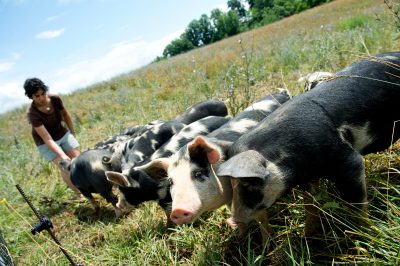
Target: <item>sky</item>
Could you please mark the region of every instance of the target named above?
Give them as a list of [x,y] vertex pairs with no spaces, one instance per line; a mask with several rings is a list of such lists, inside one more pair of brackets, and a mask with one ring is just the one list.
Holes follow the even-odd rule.
[[178,38],[193,19],[199,19],[202,14],[210,15],[211,11],[216,8],[226,11],[227,0],[0,0],[0,114],[21,106],[31,101],[24,94],[23,83],[28,78],[37,77],[44,81],[52,93],[64,94],[136,69],[149,63],[162,54],[165,47],[174,39]]

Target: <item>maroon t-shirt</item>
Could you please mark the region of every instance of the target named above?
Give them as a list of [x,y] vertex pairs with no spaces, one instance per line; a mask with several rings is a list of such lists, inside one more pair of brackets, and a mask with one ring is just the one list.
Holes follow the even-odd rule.
[[28,121],[32,126],[32,134],[34,141],[37,146],[44,144],[43,140],[37,133],[33,128],[43,125],[55,141],[60,139],[66,134],[67,130],[62,124],[62,117],[61,112],[64,108],[63,103],[61,99],[58,95],[49,94],[50,100],[51,108],[50,112],[46,113],[39,110],[33,103],[28,107],[27,111],[27,115]]

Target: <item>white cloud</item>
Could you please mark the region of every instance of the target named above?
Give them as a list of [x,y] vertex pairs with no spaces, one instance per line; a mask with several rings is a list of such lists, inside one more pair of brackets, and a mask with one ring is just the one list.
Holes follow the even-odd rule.
[[14,68],[15,62],[13,61],[16,61],[20,59],[22,54],[15,52],[14,51],[8,59],[0,59],[0,73],[8,71]]
[[94,83],[106,80],[118,75],[134,70],[149,63],[161,54],[166,45],[179,36],[183,31],[179,31],[169,35],[162,39],[150,42],[141,39],[130,42],[117,43],[109,52],[104,55],[94,58],[78,62],[58,70],[56,73],[55,80],[51,87],[54,92],[56,90],[60,93],[66,93],[79,88],[85,87]]
[[22,84],[12,83],[7,83],[5,84],[0,84],[0,113],[4,113],[5,112],[13,109],[22,105],[30,102],[30,100],[25,96],[24,91]]
[[63,34],[65,30],[64,27],[63,29],[55,30],[44,31],[39,33],[35,36],[35,38],[40,39],[49,39],[56,38]]
[[4,72],[9,70],[12,69],[15,63],[13,62],[3,62],[5,63],[0,63],[0,72]]

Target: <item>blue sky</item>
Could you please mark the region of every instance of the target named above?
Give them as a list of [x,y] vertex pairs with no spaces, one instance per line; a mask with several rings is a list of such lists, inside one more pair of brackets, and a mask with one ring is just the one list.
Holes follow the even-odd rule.
[[0,114],[29,102],[28,98],[24,95],[23,84],[26,78],[35,77],[41,78],[50,88],[50,92],[64,94],[72,91],[135,69],[147,64],[161,54],[166,45],[179,36],[193,19],[199,19],[202,14],[209,15],[212,9],[219,8],[226,11],[226,0],[39,0],[0,0]]

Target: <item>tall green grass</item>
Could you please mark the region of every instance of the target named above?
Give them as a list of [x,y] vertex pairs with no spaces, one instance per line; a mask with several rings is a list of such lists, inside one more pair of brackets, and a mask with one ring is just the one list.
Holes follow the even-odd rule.
[[[75,260],[87,265],[342,265],[399,265],[400,221],[399,147],[395,144],[391,151],[365,156],[370,204],[370,218],[364,221],[367,226],[357,226],[353,212],[343,205],[331,184],[324,182],[314,200],[325,218],[323,223],[324,233],[313,237],[304,237],[304,195],[297,188],[268,210],[275,234],[270,249],[261,245],[261,237],[256,226],[252,227],[249,234],[242,238],[224,223],[230,211],[225,207],[206,215],[192,225],[166,228],[163,211],[153,202],[146,203],[119,220],[115,220],[113,209],[100,198],[101,212],[95,215],[88,203],[74,200],[73,194],[62,182],[57,169],[43,160],[36,151],[24,113],[24,107],[0,116],[0,226],[17,265],[70,265],[45,232],[32,236],[29,229],[38,221],[15,188],[16,183],[20,184],[37,207],[52,219],[56,235]],[[189,105],[207,98],[218,98],[226,100],[232,114],[240,111],[247,103],[279,88],[288,88],[294,96],[304,89],[297,81],[299,77],[313,71],[335,71],[368,54],[399,50],[399,44],[391,15],[383,4],[377,1],[338,0],[255,30],[131,72],[63,96],[66,105],[72,112],[82,150],[93,146],[97,142],[136,124],[144,124],[156,119],[169,119],[184,111]]]

